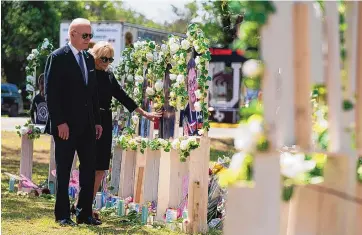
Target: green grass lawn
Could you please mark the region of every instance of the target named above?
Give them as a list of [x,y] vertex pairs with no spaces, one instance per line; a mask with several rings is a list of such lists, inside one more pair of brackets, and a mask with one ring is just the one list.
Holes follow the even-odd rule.
[[[120,219],[108,218],[103,218],[103,224],[98,227],[82,225],[75,228],[63,227],[58,226],[54,221],[54,216],[53,212],[54,204],[54,200],[50,200],[38,197],[24,196],[19,196],[14,193],[8,193],[9,180],[7,176],[2,173],[6,172],[18,174],[20,165],[20,148],[21,144],[20,139],[15,132],[3,132],[1,134],[1,152],[1,170],[2,174],[1,183],[1,233],[5,235],[9,234],[14,235],[31,234],[42,235],[49,234],[70,235],[75,234],[79,235],[120,234],[149,234],[172,235],[180,234],[180,232],[174,232],[164,228],[150,228],[138,225],[126,225],[121,223]],[[41,138],[35,141],[34,146],[33,169],[33,182],[38,183],[42,182],[47,179],[49,163],[50,136],[41,136]],[[219,156],[227,156],[231,157],[235,151],[232,146],[232,140],[217,140],[213,139],[211,143],[210,161],[216,161]],[[209,234],[221,234],[221,231],[210,231]]]

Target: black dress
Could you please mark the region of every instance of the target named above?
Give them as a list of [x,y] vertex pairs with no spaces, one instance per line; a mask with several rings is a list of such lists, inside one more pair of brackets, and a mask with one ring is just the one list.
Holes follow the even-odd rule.
[[126,94],[119,84],[115,78],[113,73],[100,70],[96,70],[96,75],[98,86],[99,107],[100,107],[101,124],[103,129],[102,137],[96,142],[96,170],[108,170],[110,165],[112,142],[112,118],[111,103],[112,97],[114,97],[131,112],[132,112],[138,107],[134,101]]

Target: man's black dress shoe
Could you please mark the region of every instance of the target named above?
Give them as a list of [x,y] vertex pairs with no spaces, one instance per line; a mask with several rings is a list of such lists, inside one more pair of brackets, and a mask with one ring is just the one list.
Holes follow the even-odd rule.
[[96,219],[91,216],[90,216],[86,218],[81,218],[77,217],[77,224],[84,224],[82,223],[89,225],[101,225],[102,223],[101,221]]
[[77,226],[77,224],[70,219],[61,219],[63,220],[58,220],[55,222],[59,223],[60,226]]

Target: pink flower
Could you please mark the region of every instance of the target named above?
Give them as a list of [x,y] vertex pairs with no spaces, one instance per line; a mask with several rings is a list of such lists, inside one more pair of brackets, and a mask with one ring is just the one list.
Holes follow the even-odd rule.
[[28,131],[28,134],[32,134],[32,130],[30,128]]

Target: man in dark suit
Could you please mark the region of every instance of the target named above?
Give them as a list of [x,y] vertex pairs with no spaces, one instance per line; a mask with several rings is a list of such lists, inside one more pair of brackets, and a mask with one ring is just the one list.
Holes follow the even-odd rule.
[[95,173],[95,144],[96,138],[100,138],[102,131],[100,124],[99,108],[97,95],[94,58],[86,50],[92,36],[90,21],[79,18],[72,21],[69,28],[69,34],[70,40],[67,45],[52,52],[48,58],[45,69],[45,94],[49,112],[50,130],[55,142],[55,155],[57,179],[57,189],[55,209],[55,219],[63,226],[69,225],[72,226],[76,225],[70,218],[70,205],[68,193],[68,189],[71,169],[75,151],[77,151],[80,162],[80,189],[77,207],[77,224],[83,223],[94,225],[99,225],[100,221],[93,219],[92,214],[93,192]]

